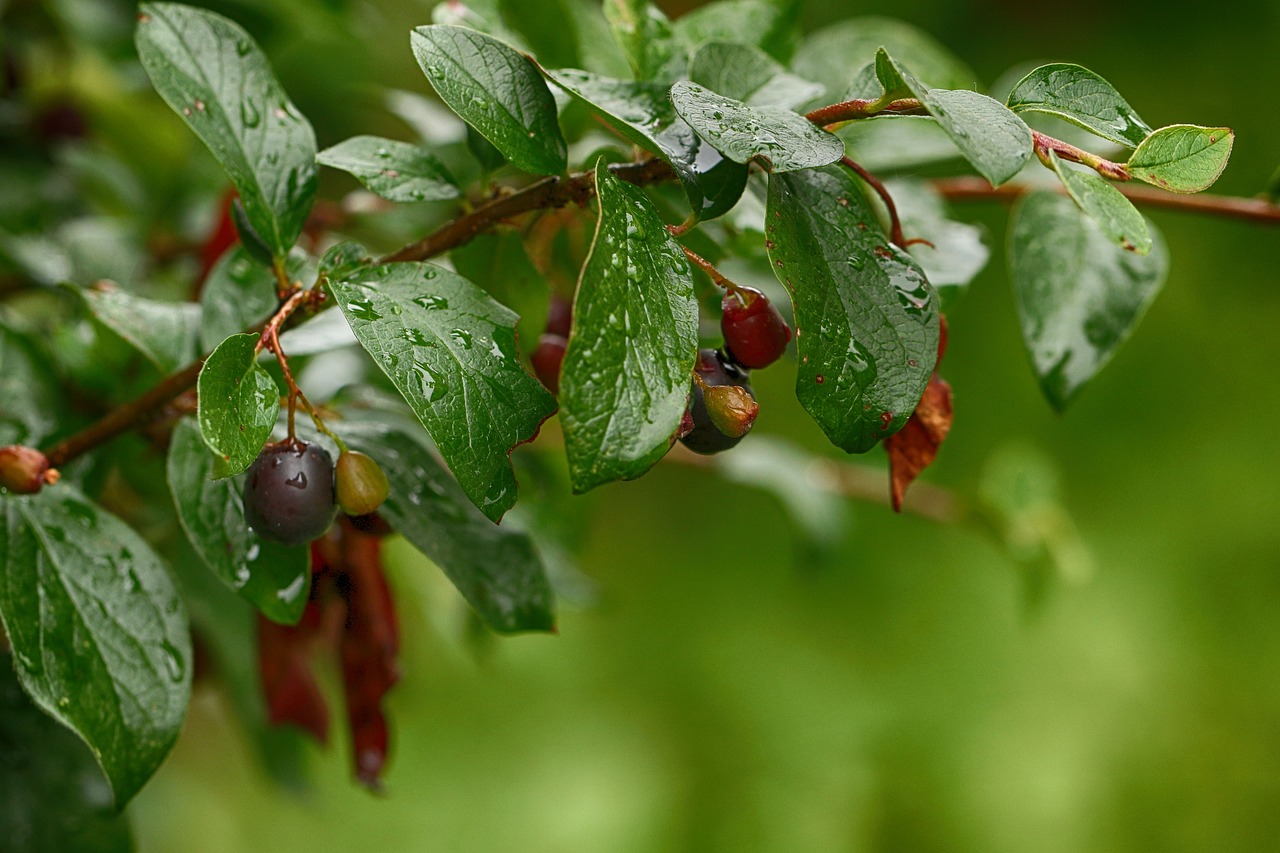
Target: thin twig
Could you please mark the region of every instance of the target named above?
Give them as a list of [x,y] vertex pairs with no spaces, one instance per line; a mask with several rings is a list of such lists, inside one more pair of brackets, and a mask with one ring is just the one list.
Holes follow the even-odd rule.
[[897,209],[891,195],[882,182],[849,157],[843,157],[841,163],[853,171],[875,190],[885,205],[889,214],[891,230],[890,235],[891,241],[903,249],[907,249],[907,242],[904,236],[901,223]]
[[1111,161],[1035,130],[1031,130],[1034,149],[1037,156],[1046,167],[1053,168],[1048,154],[1052,152],[1062,159],[1082,164],[1097,171],[1101,176],[1117,182],[1126,182],[1133,179],[1127,165]]

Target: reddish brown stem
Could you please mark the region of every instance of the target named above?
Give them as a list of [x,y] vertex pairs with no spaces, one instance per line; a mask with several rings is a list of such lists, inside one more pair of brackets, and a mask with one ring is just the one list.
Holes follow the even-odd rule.
[[927,114],[927,110],[918,99],[898,99],[885,104],[880,104],[879,99],[854,99],[818,108],[808,113],[804,116],[814,124],[823,127],[844,122],[868,118],[885,113],[891,113],[899,115],[920,115]]
[[843,157],[841,163],[856,173],[875,190],[885,205],[890,219],[890,238],[893,243],[904,249],[907,248],[908,243],[903,234],[901,223],[896,206],[891,195],[882,182],[849,157]]
[[[736,293],[738,289],[737,285],[728,279],[716,269],[714,265],[690,249],[682,246],[684,252],[689,261],[704,271],[714,284],[732,293]],[[668,226],[669,231],[676,226]]]
[[1126,182],[1133,179],[1126,165],[1108,160],[1035,130],[1031,130],[1034,150],[1038,158],[1047,166],[1052,167],[1049,158],[1049,152],[1053,152],[1060,158],[1085,165],[1095,170],[1103,177],[1120,182]]

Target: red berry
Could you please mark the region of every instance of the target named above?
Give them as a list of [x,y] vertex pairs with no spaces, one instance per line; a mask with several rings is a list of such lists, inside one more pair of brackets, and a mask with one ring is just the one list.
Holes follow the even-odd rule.
[[14,445],[0,448],[0,488],[17,494],[36,494],[44,485],[57,480],[55,471],[51,477],[48,458],[38,450],[23,446]]
[[572,304],[569,300],[557,293],[553,293],[550,298],[545,329],[546,334],[556,335],[566,338],[570,336],[572,317]]
[[531,360],[537,377],[552,394],[558,394],[561,367],[567,346],[567,339],[560,335],[547,333],[540,336],[539,343],[532,356]]
[[[724,400],[712,400],[718,410],[715,418],[709,411],[702,387],[697,381],[693,381],[688,414],[692,421],[692,427],[679,438],[692,451],[706,455],[718,453],[735,446],[750,428],[755,412],[751,411],[748,418],[746,410],[752,408],[755,401],[745,372],[715,349],[701,349],[695,370],[705,384],[712,387],[733,386],[740,388],[741,392],[729,392]],[[716,424],[717,419],[724,421],[736,435],[729,435]],[[735,408],[741,416],[730,415],[729,408]],[[731,400],[735,405],[731,407],[723,405]]]
[[721,328],[728,353],[738,364],[751,369],[764,368],[776,361],[783,353],[792,335],[790,328],[778,310],[763,293],[750,288],[740,287],[734,292],[726,293],[722,302]]
[[287,441],[266,446],[248,470],[243,495],[246,520],[259,536],[287,545],[300,545],[316,539],[324,534],[332,524],[338,509],[335,499],[334,465],[328,452],[317,446],[298,441]]

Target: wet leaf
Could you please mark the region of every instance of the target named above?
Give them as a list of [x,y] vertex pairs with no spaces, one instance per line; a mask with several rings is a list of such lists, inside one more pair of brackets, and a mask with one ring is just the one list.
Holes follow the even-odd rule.
[[905,425],[928,383],[937,355],[939,318],[936,294],[913,258],[889,244],[865,198],[861,181],[839,166],[770,176],[766,221],[767,247],[777,276],[790,291],[795,310],[797,351],[800,359],[796,396],[834,444],[849,452],[864,452]]
[[0,660],[0,793],[0,836],[7,851],[75,851],[79,853],[127,853],[133,849],[128,820],[113,809],[111,788],[87,747],[46,715],[24,695],[6,661]]
[[1011,273],[1024,340],[1044,393],[1054,407],[1061,411],[1110,359],[1118,347],[1129,335],[1159,291],[1167,271],[1167,252],[1159,233],[1150,225],[1153,247],[1148,255],[1140,256],[1120,248],[1068,198],[1053,193],[1039,192],[1027,196],[1015,210],[1011,226],[1010,253]]
[[671,22],[657,6],[647,0],[604,0],[604,13],[615,40],[629,61],[636,81],[652,81],[665,86],[686,75],[688,57],[683,44],[677,39]]
[[495,526],[471,504],[456,482],[440,464],[415,426],[404,427],[385,417],[377,422],[345,421],[340,431],[348,444],[377,460],[388,476],[391,494],[378,512],[400,534],[436,564],[489,626],[502,633],[551,630],[554,624],[554,598],[541,560],[529,536],[507,525]]
[[393,383],[430,434],[467,496],[496,523],[516,501],[516,483],[508,457],[513,447],[534,437],[543,421],[555,411],[555,399],[522,367],[516,350],[515,315],[473,283],[441,267],[423,263],[398,263],[363,269],[350,281],[330,280],[329,287],[358,340]]
[[1145,222],[1140,212],[1120,191],[1094,172],[1073,169],[1065,164],[1054,152],[1050,150],[1049,157],[1052,166],[1070,195],[1084,213],[1091,217],[1108,237],[1119,246],[1140,255],[1148,254],[1152,247],[1152,241]]
[[446,200],[459,197],[461,192],[442,162],[428,151],[420,146],[374,136],[363,135],[350,138],[319,153],[317,163],[351,173],[369,190],[390,201],[403,202]]
[[6,580],[0,587],[0,621],[9,641],[21,686],[40,708],[84,739],[106,772],[118,807],[128,802],[157,769],[176,740],[191,693],[192,659],[186,612],[165,566],[144,540],[120,520],[90,502],[73,487],[64,483],[27,497],[0,497],[0,567]]
[[555,102],[544,80],[530,59],[497,39],[466,28],[444,25],[417,27],[411,35],[411,46],[419,65],[443,101],[490,142],[516,167],[535,174],[559,174],[567,168],[567,147],[559,126]]
[[1063,119],[1104,138],[1130,148],[1138,146],[1153,131],[1106,79],[1081,66],[1067,63],[1055,63],[1037,67],[1016,84],[1006,100],[1007,106],[1016,113],[1037,112]]
[[285,547],[257,536],[246,524],[243,503],[243,477],[213,480],[215,458],[201,440],[199,429],[191,419],[183,419],[173,431],[167,462],[167,478],[180,523],[190,543],[210,571],[273,621],[291,624],[298,621],[306,604],[311,573],[306,547]]
[[163,374],[173,373],[190,363],[197,356],[197,341],[201,320],[200,306],[190,303],[163,302],[139,297],[117,289],[86,289],[78,291],[96,317],[137,350]]
[[1130,172],[1135,178],[1176,193],[1194,193],[1210,188],[1225,169],[1233,146],[1234,134],[1230,128],[1210,128],[1191,125],[1174,125],[1156,130],[1141,143],[1131,156],[1127,164]]
[[681,82],[671,88],[671,100],[680,116],[707,142],[729,159],[744,164],[754,159],[762,161],[770,172],[784,172],[817,167],[835,162],[844,155],[844,144],[839,138],[816,127],[802,116],[789,110],[776,107],[752,107],[740,101],[719,95],[693,83]]
[[205,362],[198,379],[198,421],[204,442],[215,455],[214,476],[221,478],[230,477],[244,470],[256,459],[274,427],[280,406],[280,394],[276,383],[257,361],[258,354],[255,349],[259,336],[254,334],[230,336],[218,346]]
[[47,359],[43,358],[30,341],[0,323],[0,447],[16,444],[34,446],[53,433],[57,426],[57,414],[61,408],[61,396],[59,385]]
[[784,62],[791,58],[799,38],[799,2],[792,0],[781,2],[767,2],[763,0],[720,0],[691,10],[680,16],[674,23],[675,34],[695,53],[703,45],[713,42],[729,43],[757,48],[778,61]]
[[609,481],[639,477],[666,453],[686,407],[697,348],[697,309],[691,273],[680,245],[669,235],[659,214],[642,190],[613,177],[602,163],[595,169],[600,216],[591,252],[584,266],[574,303],[572,331],[561,371],[561,417],[574,492],[583,492]]
[[741,101],[752,107],[771,106],[794,110],[822,93],[822,86],[789,73],[766,53],[749,45],[718,42],[703,44],[694,56],[689,71],[690,80],[718,94]]
[[172,3],[143,3],[139,8],[136,45],[143,66],[157,91],[207,146],[235,185],[250,225],[277,258],[284,258],[301,232],[316,192],[315,132],[281,88],[260,48],[239,25],[213,12]]

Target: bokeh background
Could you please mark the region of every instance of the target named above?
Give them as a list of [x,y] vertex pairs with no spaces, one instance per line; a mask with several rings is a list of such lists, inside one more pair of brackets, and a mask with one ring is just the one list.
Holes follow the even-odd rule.
[[[937,464],[924,478],[972,505],[1010,465],[1057,494],[1050,523],[1067,551],[1055,568],[1027,559],[979,520],[942,524],[868,503],[835,502],[817,517],[831,531],[820,556],[772,494],[687,466],[664,464],[638,482],[607,487],[572,503],[587,591],[562,607],[559,635],[477,639],[437,571],[404,547],[390,546],[404,632],[403,680],[390,696],[395,745],[384,798],[353,785],[340,725],[328,750],[308,749],[306,788],[290,791],[269,779],[218,690],[198,686],[184,734],[171,758],[130,809],[141,851],[166,851],[980,851],[1274,851],[1280,823],[1280,403],[1274,363],[1280,355],[1280,229],[1153,211],[1173,250],[1172,274],[1140,329],[1063,417],[1041,399],[1022,347],[1001,251],[1008,211],[995,205],[964,205],[959,214],[986,227],[994,258],[953,311],[945,373],[956,393],[957,422]],[[1153,126],[1181,122],[1234,127],[1238,143],[1217,192],[1255,195],[1280,163],[1280,6],[1270,0],[1193,5],[1161,2],[1048,4],[991,0],[808,1],[803,14],[809,29],[851,14],[896,15],[940,37],[988,84],[1019,62],[1076,61],[1106,76]],[[408,50],[407,29],[429,21],[431,3],[396,0],[232,0],[205,4],[239,20],[259,39],[324,146],[361,132],[397,133],[373,86],[429,91]],[[94,0],[45,3],[86,40],[61,73],[64,86],[96,104],[95,54],[133,26],[129,4]],[[756,375],[761,435],[784,435],[817,453],[835,455],[795,403],[789,364]],[[672,16],[696,4],[659,2]]]

